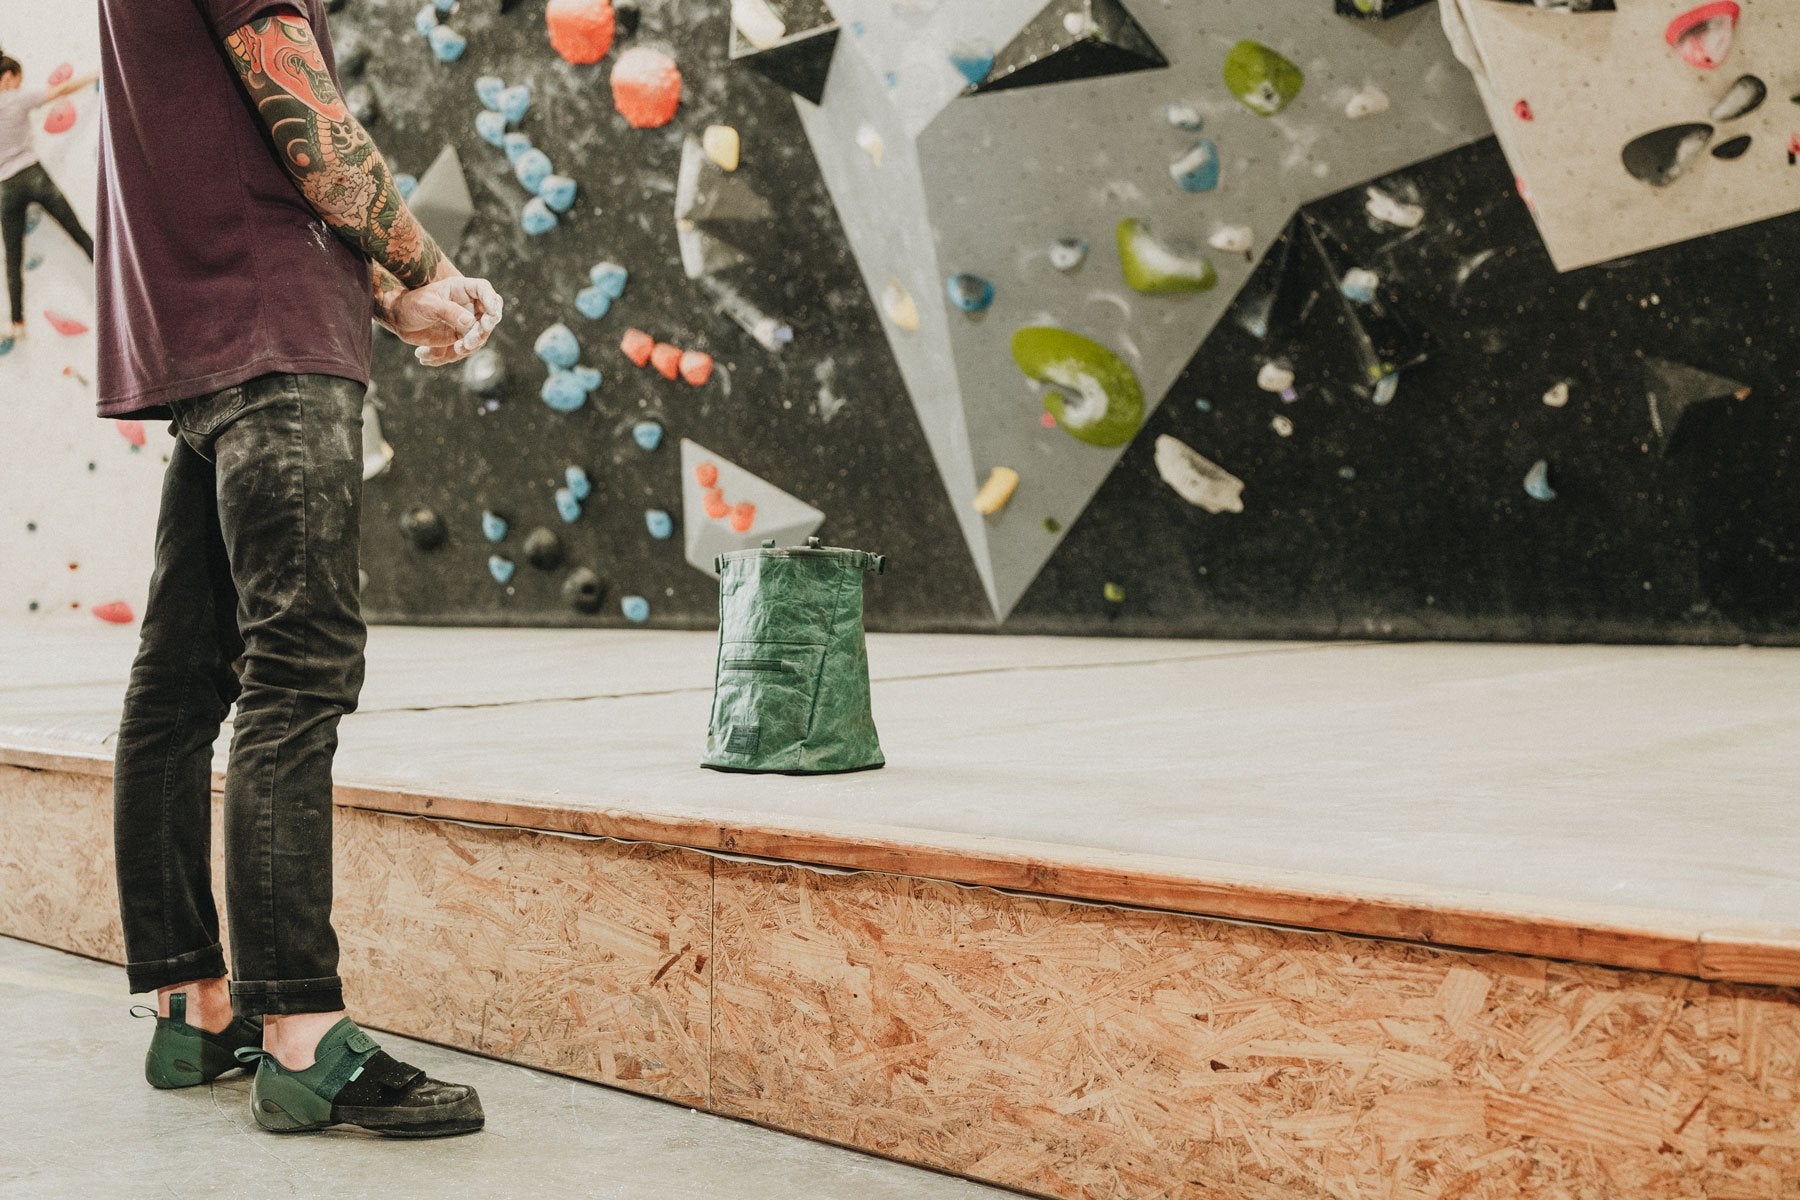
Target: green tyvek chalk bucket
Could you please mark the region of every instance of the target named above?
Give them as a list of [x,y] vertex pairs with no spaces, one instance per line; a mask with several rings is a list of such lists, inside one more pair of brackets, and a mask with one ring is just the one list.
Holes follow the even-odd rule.
[[821,546],[815,537],[804,547],[778,548],[769,540],[761,548],[722,554],[715,561],[721,577],[720,634],[714,696],[704,767],[729,771],[804,774],[852,771],[880,767],[885,763],[871,712],[870,685],[863,621],[863,574],[884,572],[885,557],[861,551]]

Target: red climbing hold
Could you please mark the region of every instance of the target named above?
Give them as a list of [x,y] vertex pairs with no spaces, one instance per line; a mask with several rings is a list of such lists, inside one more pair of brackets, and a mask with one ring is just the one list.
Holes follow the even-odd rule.
[[634,128],[656,128],[668,124],[676,114],[681,100],[682,78],[675,61],[663,52],[644,46],[634,46],[619,57],[612,71],[611,84],[615,107]]
[[1666,28],[1665,35],[1667,42],[1686,63],[1702,70],[1713,70],[1722,64],[1730,52],[1741,13],[1740,5],[1733,0],[1711,0],[1675,17]]
[[93,615],[101,620],[116,624],[130,624],[135,618],[133,610],[129,604],[123,601],[114,601],[97,606],[92,609]]
[[64,100],[52,106],[46,116],[43,126],[44,132],[48,134],[60,134],[66,132],[75,125],[77,113],[72,101]]
[[669,380],[675,380],[679,375],[682,352],[670,343],[658,343],[653,347],[650,357],[650,363],[655,370]]
[[695,471],[696,482],[704,489],[712,489],[716,486],[719,472],[715,464],[709,462],[700,464]]
[[635,328],[629,328],[622,337],[620,349],[633,364],[641,368],[650,362],[655,343],[650,334]]
[[679,374],[689,384],[696,387],[704,385],[710,378],[714,365],[714,359],[707,353],[696,351],[686,351],[681,354],[679,361]]
[[146,434],[143,424],[136,420],[121,420],[116,423],[116,427],[120,435],[135,447],[140,448],[146,446]]
[[730,523],[733,530],[741,534],[749,532],[754,524],[756,509],[754,503],[744,502],[736,505],[731,509]]
[[722,490],[716,487],[706,488],[703,494],[703,507],[708,516],[714,519],[724,518],[731,510],[731,506],[724,500]]
[[64,336],[77,336],[88,332],[88,326],[78,320],[58,314],[47,309],[44,313],[46,319],[58,333]]
[[596,63],[607,54],[613,42],[615,27],[615,13],[609,0],[550,0],[546,10],[546,23],[551,47],[567,61],[578,64]]
[[48,86],[55,87],[69,80],[73,75],[73,67],[71,63],[64,62],[53,69],[47,80]]
[[1515,116],[1522,121],[1529,122],[1534,120],[1534,112],[1528,100],[1522,98],[1515,103],[1514,108]]

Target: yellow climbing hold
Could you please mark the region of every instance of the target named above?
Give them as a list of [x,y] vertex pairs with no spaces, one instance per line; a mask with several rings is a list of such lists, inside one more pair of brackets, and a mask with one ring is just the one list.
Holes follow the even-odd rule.
[[920,317],[916,302],[904,286],[896,279],[889,278],[882,295],[882,307],[892,323],[900,329],[910,332],[918,331],[920,324]]
[[1001,511],[1011,500],[1020,482],[1020,476],[1015,470],[1005,467],[994,467],[986,482],[974,497],[974,507],[984,515],[993,515]]
[[1116,604],[1123,603],[1126,597],[1125,589],[1120,585],[1114,582],[1106,582],[1103,591],[1104,598],[1110,603]]
[[713,163],[726,172],[734,171],[739,166],[741,146],[740,137],[735,128],[723,125],[710,125],[703,131],[702,144],[705,154]]

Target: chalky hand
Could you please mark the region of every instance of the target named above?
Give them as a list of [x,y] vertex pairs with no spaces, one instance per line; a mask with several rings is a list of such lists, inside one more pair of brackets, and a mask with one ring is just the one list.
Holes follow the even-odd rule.
[[396,295],[384,318],[388,328],[404,341],[416,347],[416,357],[426,366],[442,366],[462,360],[481,348],[503,316],[503,300],[487,280],[454,276]]

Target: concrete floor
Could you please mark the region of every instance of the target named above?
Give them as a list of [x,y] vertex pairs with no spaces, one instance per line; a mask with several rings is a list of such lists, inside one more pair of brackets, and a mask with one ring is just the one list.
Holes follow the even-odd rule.
[[0,1195],[10,1200],[91,1200],[147,1196],[403,1200],[420,1196],[544,1200],[566,1197],[671,1200],[998,1200],[1010,1193],[588,1084],[386,1035],[378,1038],[390,1052],[443,1078],[478,1086],[488,1117],[487,1130],[467,1137],[421,1142],[384,1139],[349,1129],[296,1137],[268,1134],[255,1127],[248,1109],[248,1077],[235,1072],[209,1086],[169,1093],[151,1090],[140,1073],[151,1022],[128,1017],[123,970],[0,937],[0,1027],[6,1028],[4,1136],[0,1136]]
[[[1718,926],[1763,923],[1800,927],[1800,823],[1793,820],[1793,764],[1800,761],[1800,650],[1441,644],[1294,644],[923,636],[871,638],[876,714],[891,765],[885,771],[815,779],[721,775],[697,769],[709,708],[713,642],[707,633],[375,628],[362,710],[344,723],[338,779],[637,812],[703,816],[837,837],[899,837],[925,847],[1005,845],[1051,855],[1125,855],[1164,872],[1222,863],[1336,879],[1489,894],[1533,912],[1577,914],[1592,904],[1698,916]],[[106,750],[135,638],[131,630],[52,622],[0,628],[0,742]]]

